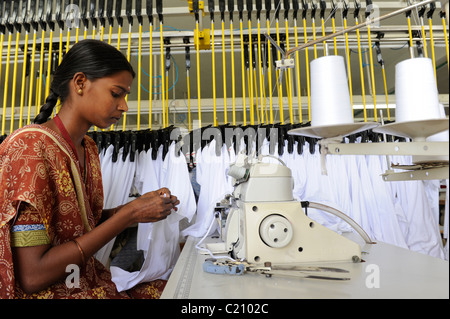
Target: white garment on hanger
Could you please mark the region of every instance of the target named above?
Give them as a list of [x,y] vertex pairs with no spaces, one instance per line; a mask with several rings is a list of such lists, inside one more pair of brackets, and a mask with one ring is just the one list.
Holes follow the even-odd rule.
[[[111,209],[121,205],[126,204],[129,200],[129,196],[136,168],[136,163],[130,161],[130,154],[127,155],[125,161],[122,159],[123,155],[123,147],[119,149],[116,163],[112,161],[113,149],[113,145],[110,145],[106,150],[104,155],[102,156],[101,165],[102,180],[104,197],[104,209]],[[106,266],[108,265],[109,257],[114,244],[115,238],[100,249],[95,255],[96,258]]]
[[[393,188],[401,206],[404,210],[408,225],[405,239],[409,249],[413,251],[420,252],[438,258],[444,258],[443,244],[441,239],[438,221],[433,213],[425,188],[423,181],[401,181],[395,182]],[[393,158],[393,163],[397,163],[407,165],[411,164],[411,156],[397,156]]]
[[[375,192],[372,186],[370,172],[369,172],[367,163],[366,156],[362,155],[356,156],[358,164],[358,169],[361,187],[360,190],[362,196],[360,200],[364,200],[365,213],[370,224],[370,228],[372,233],[373,239],[377,240],[382,240],[383,236],[383,222],[378,219],[379,214],[377,204],[377,199],[375,196]],[[381,198],[378,200],[382,200]]]
[[160,187],[166,187],[179,199],[180,203],[178,207],[177,214],[183,218],[187,218],[188,222],[192,219],[196,209],[195,197],[190,182],[190,178],[186,160],[183,154],[176,154],[176,145],[174,141],[170,146],[165,159],[161,167],[160,183]]
[[370,181],[372,185],[372,190],[375,198],[376,208],[374,212],[374,219],[380,229],[377,231],[381,232],[381,238],[374,238],[374,240],[378,240],[404,248],[408,248],[405,239],[403,230],[401,227],[399,220],[404,218],[402,210],[398,210],[391,193],[390,182],[383,181],[381,174],[384,173],[381,162],[386,160],[384,156],[367,156],[368,166],[370,174]]
[[180,236],[179,221],[184,218],[191,219],[195,212],[195,200],[189,177],[185,156],[175,154],[175,143],[171,143],[164,161],[162,157],[162,147],[159,148],[156,161],[151,158],[151,150],[139,153],[139,171],[135,183],[137,190],[142,194],[162,188],[167,187],[180,201],[177,212],[173,211],[166,219],[155,223],[142,223],[138,225],[137,249],[143,251],[145,259],[140,271],[129,272],[117,267],[111,267],[112,279],[119,291],[127,290],[142,282],[147,282],[159,279],[168,279],[179,256],[179,240]]
[[[231,184],[227,175],[230,163],[228,151],[225,144],[222,144],[220,156],[216,156],[216,142],[214,141],[196,151],[197,161],[197,182],[201,187],[197,205],[197,212],[194,224],[181,231],[183,236],[203,237],[206,233],[213,222],[214,224],[214,209],[217,203],[221,201],[227,194],[231,194],[233,189],[230,186]],[[213,233],[217,230],[218,226],[213,224],[209,234]]]
[[[352,205],[351,207],[350,185],[347,177],[348,173],[346,163],[346,158],[342,156],[329,156],[327,159],[327,168],[328,176],[325,176],[320,173],[323,179],[328,179],[329,181],[332,196],[330,196],[331,201],[330,205],[350,217]],[[340,233],[345,232],[353,231],[352,227],[342,219],[328,213],[329,217],[329,223],[333,223],[336,225],[331,228]],[[332,219],[330,219],[332,215]]]
[[[146,152],[142,151],[139,156],[139,172],[135,181],[135,186],[140,195],[147,192],[156,190],[161,188],[160,185],[160,167],[162,164],[162,156],[163,146],[161,145],[157,151],[157,155],[155,159],[152,158],[153,149],[150,149]],[[148,243],[154,223],[143,223],[138,225],[137,246],[137,250],[146,250],[148,247]]]
[[[298,154],[298,148],[303,146],[296,144],[296,145],[292,162],[289,163],[288,166],[291,170],[294,181],[293,195],[296,200],[301,201],[305,199],[305,196],[307,184],[307,170],[305,156],[302,154]],[[303,153],[307,150],[303,149]]]

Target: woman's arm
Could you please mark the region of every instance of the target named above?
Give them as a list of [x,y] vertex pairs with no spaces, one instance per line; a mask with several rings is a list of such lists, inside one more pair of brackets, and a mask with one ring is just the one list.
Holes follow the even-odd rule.
[[108,219],[112,216],[116,214],[124,205],[120,205],[115,208],[107,209],[105,209],[102,211],[102,215],[98,224],[100,224],[104,222],[104,221]]
[[126,228],[136,223],[155,222],[167,218],[171,211],[179,202],[175,196],[170,195],[166,197],[161,196],[160,191],[155,191],[143,195],[137,199],[119,208],[116,213],[92,230],[76,239],[78,244],[72,241],[57,246],[43,245],[39,246],[14,248],[14,261],[16,277],[24,291],[30,294],[44,289],[60,279],[67,275],[66,268],[69,264],[74,264],[81,265],[83,260],[87,260],[106,244]]
[[[100,224],[118,212],[124,205],[120,205],[115,208],[108,209],[104,209],[102,212],[102,216],[99,222],[99,224]],[[156,191],[157,192],[161,195],[159,196],[168,197],[166,196],[170,197],[171,195],[170,191],[166,188],[162,188]],[[174,207],[175,210],[178,208]]]

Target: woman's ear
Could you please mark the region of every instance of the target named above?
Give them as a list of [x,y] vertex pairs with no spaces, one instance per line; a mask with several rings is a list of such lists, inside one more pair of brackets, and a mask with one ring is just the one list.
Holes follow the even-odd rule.
[[86,75],[82,72],[77,72],[74,76],[72,82],[74,91],[81,96],[83,92],[83,89],[87,80],[87,79]]

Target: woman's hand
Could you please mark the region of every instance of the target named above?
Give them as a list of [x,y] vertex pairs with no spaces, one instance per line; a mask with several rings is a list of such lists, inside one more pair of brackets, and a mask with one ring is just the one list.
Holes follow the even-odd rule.
[[166,218],[170,215],[173,209],[177,210],[176,206],[180,203],[176,196],[171,195],[170,191],[166,188],[162,188],[158,190],[146,193],[123,207],[124,208],[130,209],[130,220],[132,224],[137,223],[157,222]]
[[[86,260],[126,228],[136,223],[156,222],[165,219],[179,203],[177,197],[172,195],[166,187],[162,189],[144,194],[135,200],[125,205],[117,207],[117,213],[112,215],[107,219],[92,230],[77,238],[78,246],[71,241],[56,246],[44,245],[29,247],[14,248],[16,278],[21,284],[22,289],[27,293],[33,293],[41,290],[68,275],[65,271],[67,264],[82,264],[83,260]],[[83,258],[81,258],[78,244],[82,249]]]

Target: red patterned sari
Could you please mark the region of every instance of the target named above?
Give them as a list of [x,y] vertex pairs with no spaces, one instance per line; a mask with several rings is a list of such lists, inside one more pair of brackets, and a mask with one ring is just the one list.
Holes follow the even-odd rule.
[[22,247],[48,244],[55,246],[68,242],[92,230],[100,220],[103,208],[103,190],[99,158],[95,142],[86,135],[84,141],[86,162],[84,175],[70,146],[62,136],[50,129],[40,125],[30,125],[16,131],[0,145],[0,298],[128,298],[132,297],[145,298],[158,298],[166,282],[158,281],[139,285],[131,291],[119,293],[111,279],[111,273],[98,261],[93,256],[80,268],[79,285],[73,288],[66,284],[66,280],[62,279],[44,290],[32,295],[25,294],[14,276],[13,253],[12,247]]

